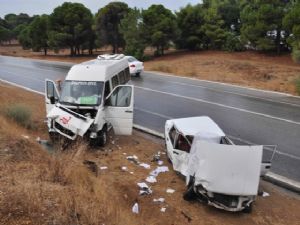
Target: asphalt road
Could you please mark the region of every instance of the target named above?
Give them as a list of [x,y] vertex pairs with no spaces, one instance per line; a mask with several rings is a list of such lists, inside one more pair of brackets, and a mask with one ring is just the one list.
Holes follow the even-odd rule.
[[[236,86],[164,75],[152,72],[144,72],[140,78],[133,77],[132,81],[135,86],[135,106],[134,123],[159,132],[163,132],[165,120],[171,118],[207,115],[217,122],[221,128],[225,131],[236,144],[251,144],[278,145],[277,152],[273,160],[272,171],[278,174],[300,182],[300,98],[294,97],[288,95],[244,88]],[[45,78],[52,79],[64,78],[68,70],[72,64],[52,62],[0,56],[0,79],[15,83],[32,89],[40,92],[44,92],[44,82]],[[267,150],[266,155],[271,154]]]

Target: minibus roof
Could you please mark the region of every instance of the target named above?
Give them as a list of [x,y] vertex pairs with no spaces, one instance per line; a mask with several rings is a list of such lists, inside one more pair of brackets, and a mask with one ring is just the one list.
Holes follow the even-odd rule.
[[88,61],[78,64],[75,65],[71,68],[66,77],[66,80],[89,81],[105,81],[109,79],[113,76],[117,74],[121,71],[128,67],[128,62],[126,58],[124,57],[112,57],[117,55],[105,55],[107,57],[102,57],[104,55],[98,56],[98,58],[93,60]]

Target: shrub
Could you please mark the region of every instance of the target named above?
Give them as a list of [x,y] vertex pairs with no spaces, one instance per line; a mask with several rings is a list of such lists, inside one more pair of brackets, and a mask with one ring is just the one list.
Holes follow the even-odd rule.
[[26,128],[31,128],[32,126],[31,114],[31,110],[26,106],[22,104],[17,104],[7,107],[7,108],[5,112],[6,116],[11,119],[13,120],[22,126]]
[[240,39],[240,37],[230,32],[228,32],[226,38],[225,45],[224,43],[223,49],[226,51],[233,52],[237,51],[241,51],[245,50],[243,45]]
[[300,63],[300,49],[295,47],[294,49],[293,47],[292,53],[292,57],[295,62]]
[[300,75],[295,81],[296,90],[299,96],[300,94]]

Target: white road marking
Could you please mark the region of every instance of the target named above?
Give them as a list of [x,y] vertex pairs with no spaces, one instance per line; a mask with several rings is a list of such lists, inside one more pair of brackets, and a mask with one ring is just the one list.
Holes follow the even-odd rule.
[[172,83],[177,84],[183,86],[187,86],[199,88],[210,90],[221,93],[227,93],[250,98],[263,100],[275,103],[279,103],[293,106],[298,107],[300,107],[300,105],[298,104],[291,103],[283,101],[279,101],[273,100],[269,98],[264,98],[251,95],[238,93],[236,92],[221,90],[217,90],[213,88],[208,87],[201,85],[196,85],[184,83],[172,81],[168,81],[168,83]]
[[44,95],[44,93],[34,90],[30,88],[28,88],[24,86],[17,84],[13,82],[7,81],[0,78],[0,80],[1,82],[9,84],[15,86],[19,88],[21,88],[28,91],[36,93],[42,95]]
[[242,112],[256,115],[268,118],[285,122],[297,125],[300,125],[300,122],[295,121],[287,119],[277,117],[266,114],[256,112],[240,108],[230,106],[222,104],[209,101],[199,98],[190,97],[172,93],[156,90],[148,88],[146,88],[135,85],[135,88],[141,89],[147,91],[154,92],[158,93],[172,96],[182,98],[189,100],[205,103],[209,104],[214,105],[225,108],[235,110]]
[[150,73],[156,76],[163,76],[176,78],[181,79],[186,79],[194,81],[198,81],[202,82],[215,84],[225,86],[233,87],[243,89],[260,92],[268,93],[285,96],[296,98],[300,98],[300,96],[296,96],[286,93],[274,91],[258,89],[257,88],[241,86],[228,83],[225,83],[216,81],[212,81],[195,78],[178,76],[157,71],[144,71]]
[[157,117],[161,117],[165,119],[172,119],[172,118],[166,115],[160,114],[161,113],[157,113],[150,111],[146,110],[136,107],[134,107],[134,109],[139,111],[154,115],[159,116]]

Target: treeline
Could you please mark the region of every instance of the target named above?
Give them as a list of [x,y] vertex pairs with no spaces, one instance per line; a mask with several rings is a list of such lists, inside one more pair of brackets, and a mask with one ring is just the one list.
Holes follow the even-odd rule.
[[72,56],[82,54],[86,49],[90,55],[95,48],[111,45],[114,53],[121,51],[139,58],[143,57],[144,51],[147,46],[156,47],[155,55],[163,55],[165,50],[171,46],[180,49],[198,50],[205,49],[210,49],[232,51],[241,51],[248,49],[259,51],[279,53],[283,51],[291,51],[294,59],[300,62],[300,1],[296,0],[205,0],[196,5],[187,5],[175,13],[161,5],[152,5],[148,9],[140,10],[136,8],[129,8],[127,4],[122,2],[112,2],[102,8],[94,15],[83,4],[67,2],[58,7],[49,15],[36,16],[30,17],[26,14],[9,14],[0,20],[0,42],[8,42],[13,39],[18,39],[24,48],[31,48],[35,51],[44,51],[46,55],[49,48],[58,51],[63,48],[69,48]]

